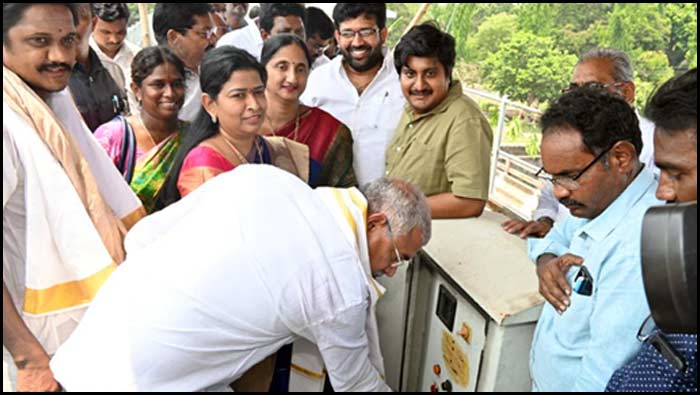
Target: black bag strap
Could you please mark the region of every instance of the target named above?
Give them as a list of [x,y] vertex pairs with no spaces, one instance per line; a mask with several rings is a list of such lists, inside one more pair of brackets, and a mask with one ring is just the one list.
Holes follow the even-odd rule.
[[131,126],[127,121],[125,117],[120,115],[118,118],[122,122],[124,130],[121,148],[120,159],[118,165],[119,170],[128,184],[132,181],[135,164],[136,150],[136,140],[134,132]]

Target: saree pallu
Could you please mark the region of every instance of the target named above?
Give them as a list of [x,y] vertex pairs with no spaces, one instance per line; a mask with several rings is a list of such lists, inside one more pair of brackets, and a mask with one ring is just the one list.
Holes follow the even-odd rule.
[[347,127],[331,115],[319,108],[313,108],[300,115],[299,126],[295,133],[296,119],[290,122],[272,133],[274,135],[294,140],[309,147],[310,161],[311,168],[310,172],[309,185],[313,187],[326,186],[343,188],[356,186],[357,182],[353,168],[353,142],[351,134]]
[[154,211],[156,198],[172,165],[183,135],[186,129],[186,124],[183,123],[178,131],[137,161],[134,170],[134,174],[130,186],[143,203],[144,207],[149,214]]

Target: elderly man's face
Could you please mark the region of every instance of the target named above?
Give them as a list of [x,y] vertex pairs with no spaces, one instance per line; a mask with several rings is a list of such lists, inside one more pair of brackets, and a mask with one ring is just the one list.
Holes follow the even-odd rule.
[[658,189],[656,194],[658,199],[673,203],[697,201],[697,152],[696,129],[693,128],[671,134],[657,127],[654,137],[654,156],[656,165],[661,171]]
[[[613,158],[618,150],[614,149],[583,173],[576,181],[579,187],[574,190],[570,190],[556,183],[553,190],[556,197],[576,217],[592,219],[601,214],[626,188],[628,180],[619,167],[631,165],[627,163],[621,164],[617,158]],[[581,134],[572,128],[562,127],[545,135],[542,141],[541,150],[543,166],[545,171],[555,177],[575,177],[597,157],[585,149]],[[615,146],[623,144],[632,144],[625,142],[617,142]]]
[[25,81],[38,94],[43,97],[52,92],[57,92],[62,90],[67,86],[76,58],[77,37],[72,15],[69,9],[65,5],[43,4],[37,3],[26,10],[21,20],[9,30],[7,42],[3,46],[3,64]]
[[406,235],[399,236],[394,232],[389,231],[389,227],[387,224],[387,217],[382,213],[377,213],[368,216],[368,240],[370,264],[373,276],[377,277],[382,275],[393,276],[397,270],[394,266],[399,258],[402,260],[409,260],[414,256],[422,246],[423,237],[421,229],[415,228]]
[[580,87],[588,84],[595,83],[602,85],[610,92],[622,96],[630,105],[634,105],[635,95],[635,86],[633,82],[629,81],[615,81],[614,77],[614,66],[612,61],[604,59],[591,59],[576,66],[573,73],[571,86],[575,85]]

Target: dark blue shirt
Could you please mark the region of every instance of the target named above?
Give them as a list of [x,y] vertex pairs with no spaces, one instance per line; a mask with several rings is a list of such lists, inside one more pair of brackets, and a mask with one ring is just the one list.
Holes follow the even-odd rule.
[[615,372],[608,384],[606,391],[619,392],[697,392],[697,335],[685,334],[662,334],[670,344],[687,363],[687,372],[682,372],[676,369],[652,344],[645,342],[641,350],[631,362]]

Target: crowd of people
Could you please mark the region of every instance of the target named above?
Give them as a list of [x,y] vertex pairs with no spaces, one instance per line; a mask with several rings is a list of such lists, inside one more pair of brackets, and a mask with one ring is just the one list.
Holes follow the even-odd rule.
[[[479,217],[488,203],[493,131],[477,103],[463,93],[463,83],[454,77],[456,39],[430,21],[411,28],[394,48],[387,48],[386,3],[337,3],[330,18],[324,11],[298,3],[261,3],[258,18],[249,17],[249,3],[156,3],[152,23],[158,45],[141,49],[126,40],[130,12],[126,3],[3,3],[3,360],[16,391],[114,391],[287,390],[295,340],[317,346],[304,360],[324,367],[335,391],[388,391],[374,307],[386,290],[375,279],[392,275],[430,241],[433,219]],[[696,391],[697,334],[658,333],[683,364],[672,363],[640,334],[650,315],[641,274],[640,247],[643,215],[650,206],[697,200],[697,69],[680,74],[658,88],[641,111],[635,109],[634,71],[628,54],[612,48],[593,48],[581,56],[562,95],[551,103],[541,119],[542,192],[532,221],[509,220],[503,230],[526,238],[545,303],[533,339],[529,364],[534,391]]]

